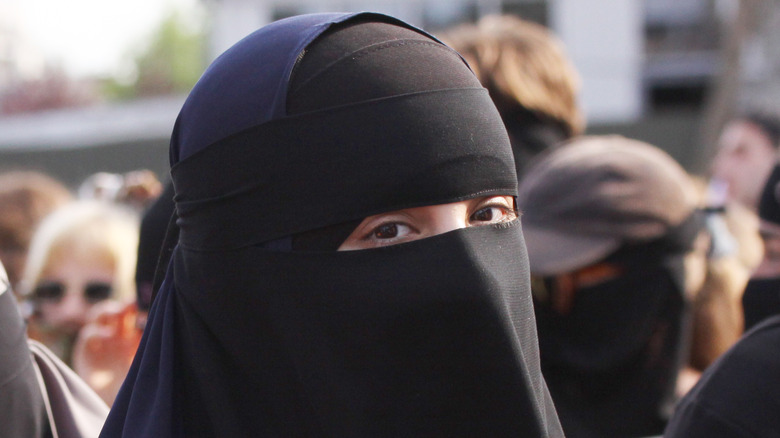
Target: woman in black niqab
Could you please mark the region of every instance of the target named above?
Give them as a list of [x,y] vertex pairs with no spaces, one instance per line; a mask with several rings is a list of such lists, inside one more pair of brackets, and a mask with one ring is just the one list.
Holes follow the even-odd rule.
[[510,146],[500,118],[488,95],[458,55],[428,35],[390,17],[373,14],[318,14],[290,18],[268,25],[236,44],[211,65],[185,102],[175,127],[171,145],[172,175],[180,234],[162,286],[155,300],[141,345],[101,436],[323,436],[346,437],[416,436],[561,436],[560,426],[540,372],[525,249],[518,220],[460,229],[424,239],[358,251],[335,251],[363,219],[378,213],[457,202],[485,196],[516,196],[516,179]]

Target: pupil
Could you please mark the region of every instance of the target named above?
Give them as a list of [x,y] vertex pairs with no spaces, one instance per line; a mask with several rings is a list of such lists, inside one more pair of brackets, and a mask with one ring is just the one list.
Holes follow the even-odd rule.
[[396,237],[398,233],[397,226],[396,224],[385,224],[378,227],[375,231],[375,237],[382,239],[386,239]]
[[491,221],[493,218],[493,209],[491,208],[485,208],[483,209],[478,211],[475,215],[475,219],[479,221]]

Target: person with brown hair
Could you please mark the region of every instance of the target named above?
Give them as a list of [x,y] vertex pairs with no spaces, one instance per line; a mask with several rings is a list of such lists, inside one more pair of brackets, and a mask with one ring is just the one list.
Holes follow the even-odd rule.
[[60,206],[69,201],[72,197],[68,189],[60,182],[45,174],[35,171],[10,171],[0,175],[0,260],[5,266],[11,286],[17,287],[23,272],[28,249],[34,231],[40,220]]
[[462,24],[441,33],[439,37],[463,56],[489,93],[500,113],[510,135],[519,177],[530,158],[545,149],[564,140],[583,133],[585,121],[577,99],[580,83],[579,76],[567,56],[561,42],[544,26],[510,15],[499,16],[492,15],[483,17],[475,24]]

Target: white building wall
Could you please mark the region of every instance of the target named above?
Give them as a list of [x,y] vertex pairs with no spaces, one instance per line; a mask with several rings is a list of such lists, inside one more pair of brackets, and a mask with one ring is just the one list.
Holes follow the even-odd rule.
[[208,3],[212,26],[210,40],[210,58],[213,59],[245,36],[272,20],[272,3],[261,0],[216,0]]
[[[642,0],[548,0],[550,26],[561,38],[582,78],[581,102],[590,123],[631,121],[640,117],[643,107],[642,77],[644,9]],[[244,36],[272,20],[274,8],[279,7],[301,13],[332,11],[352,11],[369,10],[390,14],[416,25],[422,25],[426,2],[447,1],[460,3],[467,0],[212,0],[214,22],[212,48],[213,58]],[[475,0],[479,15],[501,12],[501,0]]]
[[582,78],[581,102],[589,122],[601,122],[631,121],[640,117],[643,106],[642,81],[641,71],[643,59],[643,3],[636,0],[550,0],[550,16],[552,29],[559,35]]

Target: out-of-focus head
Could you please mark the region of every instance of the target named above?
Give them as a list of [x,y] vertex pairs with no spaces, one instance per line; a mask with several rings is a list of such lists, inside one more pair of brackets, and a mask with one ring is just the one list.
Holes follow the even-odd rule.
[[666,153],[649,144],[617,136],[594,136],[580,138],[548,153],[531,167],[519,190],[518,205],[523,215],[524,229],[532,273],[543,275],[554,275],[573,271],[599,261],[624,246],[653,241],[673,231],[689,219],[697,207],[699,197],[691,179],[678,163]]
[[718,150],[711,167],[712,177],[725,183],[727,187],[728,199],[739,202],[754,210],[757,209],[762,190],[777,159],[777,151],[780,144],[780,120],[771,116],[755,113],[749,113],[731,120],[724,128],[719,139]]
[[133,280],[138,240],[138,229],[137,218],[132,213],[108,203],[85,201],[76,201],[57,210],[42,221],[31,242],[28,261],[23,278],[23,292],[33,305],[35,314],[35,321],[42,326],[67,335],[75,335],[84,323],[90,308],[104,299],[128,300],[134,296]]
[[33,171],[10,171],[0,175],[0,260],[5,265],[11,284],[15,287],[21,278],[28,249],[34,231],[40,220],[51,212],[71,199],[71,194],[63,184],[44,174]]
[[584,118],[578,105],[579,76],[568,58],[560,41],[544,26],[512,16],[485,16],[474,25],[461,25],[442,34],[440,38],[464,56],[481,82],[489,91],[504,119],[521,110],[530,111],[543,120],[560,124],[568,136],[580,135],[584,129]]

